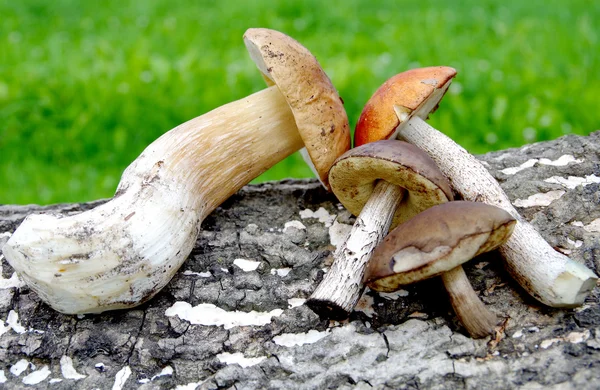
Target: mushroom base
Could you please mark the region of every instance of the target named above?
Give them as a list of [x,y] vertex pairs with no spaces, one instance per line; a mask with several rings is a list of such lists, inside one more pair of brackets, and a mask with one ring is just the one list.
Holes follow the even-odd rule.
[[70,314],[94,313],[137,306],[151,298],[166,285],[191,252],[204,217],[235,192],[274,164],[302,147],[303,143],[298,133],[292,112],[275,86],[240,100],[228,104],[187,122],[166,133],[154,142],[126,169],[113,199],[97,208],[72,216],[30,215],[18,228],[2,250],[6,259],[28,285],[48,304],[60,312]]
[[393,212],[402,201],[404,190],[400,187],[381,180],[377,184],[370,198],[365,205],[352,228],[346,241],[335,252],[333,265],[322,281],[305,304],[323,318],[339,320],[347,318],[354,308],[364,290],[363,277],[364,271],[373,251],[387,233],[392,222]]

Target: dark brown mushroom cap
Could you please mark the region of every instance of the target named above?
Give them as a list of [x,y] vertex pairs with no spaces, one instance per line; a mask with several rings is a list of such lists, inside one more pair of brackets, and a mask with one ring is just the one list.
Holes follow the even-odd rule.
[[512,233],[516,220],[506,211],[497,207],[477,202],[455,201],[430,208],[393,230],[374,251],[366,270],[364,281],[371,289],[379,291],[395,291],[401,286],[439,275],[465,262],[482,253],[493,250],[504,243]]
[[418,148],[406,142],[395,140],[386,140],[363,145],[352,149],[345,153],[336,160],[329,173],[329,180],[332,190],[342,204],[354,215],[359,215],[363,207],[373,192],[378,180],[383,180],[404,188],[406,192],[393,218],[392,227],[409,219],[427,208],[453,199],[451,189],[448,181],[431,158],[424,152]]
[[386,81],[373,95],[366,104],[356,125],[354,137],[354,145],[359,146],[364,144],[381,140],[394,138],[399,129],[399,125],[406,122],[416,114],[424,120],[437,109],[439,102],[444,95],[457,71],[451,67],[439,66],[414,69],[397,74]]
[[251,28],[244,33],[244,41],[251,57],[261,72],[269,86],[276,85],[291,108],[301,137],[319,178],[325,187],[329,190],[328,175],[331,164],[342,154],[350,148],[350,133],[348,119],[341,98],[316,58],[307,49],[294,39],[278,31],[262,28]]

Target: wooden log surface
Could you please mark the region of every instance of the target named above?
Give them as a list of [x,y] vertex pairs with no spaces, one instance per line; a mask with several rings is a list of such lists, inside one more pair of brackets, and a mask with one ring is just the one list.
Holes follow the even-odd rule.
[[[495,337],[475,341],[469,338],[455,318],[440,279],[431,279],[388,295],[367,291],[347,322],[322,321],[302,303],[316,287],[331,264],[331,254],[349,230],[355,219],[314,180],[291,180],[246,186],[207,218],[193,252],[171,282],[154,299],[136,309],[81,316],[61,315],[48,307],[20,281],[4,258],[0,283],[0,388],[96,389],[165,388],[195,389],[324,388],[528,388],[597,388],[600,375],[600,290],[596,287],[581,308],[555,309],[544,307],[526,294],[508,275],[497,252],[484,255],[466,265],[466,273],[487,307],[505,321]],[[600,269],[600,131],[585,137],[573,136],[479,156],[526,220],[530,221],[552,246],[598,273]],[[46,206],[0,206],[0,248],[28,213],[73,214],[95,206],[100,202]]]

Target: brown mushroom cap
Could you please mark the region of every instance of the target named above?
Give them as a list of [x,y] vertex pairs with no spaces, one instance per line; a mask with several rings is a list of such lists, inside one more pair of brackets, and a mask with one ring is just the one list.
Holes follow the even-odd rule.
[[497,207],[477,202],[455,201],[430,208],[393,230],[374,251],[365,273],[365,282],[371,289],[379,291],[395,291],[401,286],[439,275],[456,267],[482,253],[495,249],[508,239],[516,223],[515,219],[506,211]]
[[355,146],[386,139],[395,138],[400,124],[405,123],[413,116],[417,115],[423,119],[427,119],[428,115],[436,110],[439,102],[447,90],[453,78],[456,74],[456,70],[450,67],[440,66],[414,69],[396,75],[387,80],[373,95],[366,104],[357,123],[354,136],[354,142]]
[[330,169],[329,180],[334,193],[342,204],[354,215],[359,215],[363,207],[372,194],[378,180],[383,180],[403,188],[407,191],[393,217],[392,227],[409,219],[420,212],[430,207],[453,199],[449,183],[428,155],[414,146],[405,142],[396,140],[385,140],[364,145],[350,150],[338,158]]
[[316,59],[307,49],[294,39],[280,32],[262,28],[251,28],[244,33],[244,41],[252,59],[262,73],[268,85],[276,85],[288,103],[293,113],[300,134],[320,180],[326,188],[330,189],[328,181],[328,172],[335,159],[350,148],[350,136],[348,120],[342,101],[336,90]]

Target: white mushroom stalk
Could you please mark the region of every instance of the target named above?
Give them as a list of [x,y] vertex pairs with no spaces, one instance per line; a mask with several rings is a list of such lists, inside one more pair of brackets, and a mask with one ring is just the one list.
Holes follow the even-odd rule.
[[526,291],[541,302],[551,307],[574,307],[582,304],[585,298],[596,285],[597,276],[589,269],[583,265],[554,250],[532,226],[520,216],[498,183],[481,163],[473,156],[447,136],[430,126],[416,115],[400,129],[400,137],[426,151],[437,164],[442,172],[448,177],[453,188],[466,200],[482,202],[502,208],[510,213],[518,222],[512,235],[506,243],[498,248],[506,261],[509,272]]
[[[435,110],[444,93],[437,94],[437,87],[453,77],[455,69],[443,67],[432,67],[412,70],[396,76],[385,82],[368,101],[363,110],[356,126],[355,135],[355,146],[360,146],[379,141],[397,138],[395,129],[398,121],[393,107],[398,104],[415,109],[426,116]],[[335,319],[345,318],[351,313],[357,302],[364,289],[361,280],[364,269],[371,256],[372,250],[381,240],[385,234],[377,230],[367,231],[365,226],[352,230],[348,238],[348,243],[334,254],[334,262],[332,268],[308,300],[307,305],[320,316]],[[363,197],[360,202],[354,201],[352,193],[341,195],[334,187],[333,191],[347,209],[358,217],[357,224],[364,219],[363,213],[371,214],[368,210],[360,210],[368,199]],[[384,204],[393,204],[398,201],[398,191],[380,191],[377,202]],[[445,190],[446,197],[438,199],[437,203],[424,204],[420,211],[439,203],[453,199],[445,178],[438,181]],[[381,210],[378,218],[385,222],[396,209]],[[345,247],[362,248],[357,254],[354,250],[348,251]],[[431,168],[430,172],[436,171],[436,176],[443,177],[437,168]],[[370,178],[374,172],[365,172],[366,178]],[[365,242],[360,242],[365,235],[371,238]],[[366,187],[363,182],[359,188],[364,192]],[[407,220],[396,218],[395,224]],[[383,225],[370,224],[380,229]],[[419,81],[414,85],[414,79]]]
[[163,287],[179,268],[193,247],[203,219],[217,206],[247,183],[274,164],[303,146],[290,109],[275,86],[247,98],[224,106],[183,124],[157,139],[125,171],[114,198],[101,206],[74,216],[34,215],[28,216],[4,247],[5,257],[27,284],[55,309],[64,313],[84,313],[124,308],[146,301]]
[[363,279],[364,271],[373,251],[389,231],[394,213],[389,210],[396,210],[402,201],[404,189],[380,179],[375,187],[371,196],[362,209],[349,233],[345,242],[334,253],[334,263],[310,298],[306,303],[311,309],[321,316],[331,319],[346,319],[356,305],[364,290]]
[[390,228],[408,219],[431,206],[445,202],[452,198],[449,184],[428,156],[410,144],[395,140],[386,140],[368,144],[352,149],[340,157],[333,165],[330,171],[329,180],[333,191],[340,201],[357,219],[346,240],[334,253],[332,266],[306,303],[314,311],[322,317],[333,319],[344,319],[350,314],[364,291],[363,277],[365,268],[375,248],[385,236]]
[[454,190],[466,200],[482,202],[502,208],[511,214],[518,222],[514,232],[508,242],[499,248],[506,260],[508,270],[525,290],[544,304],[556,307],[570,307],[580,305],[596,284],[597,276],[586,267],[555,251],[530,224],[523,220],[497,182],[479,161],[451,139],[429,125],[424,121],[435,108],[448,89],[456,71],[449,67],[432,67],[409,70],[392,77],[382,85],[365,106],[357,127],[374,128],[378,131],[355,132],[355,146],[385,138],[397,138],[405,140],[425,151],[435,162],[444,175],[449,179]]
[[[98,312],[135,306],[148,300],[165,286],[192,250],[204,218],[221,203],[243,186],[282,159],[306,145],[322,178],[337,156],[347,150],[349,142],[347,118],[337,93],[313,56],[297,42],[278,32],[262,29],[249,29],[244,38],[259,68],[274,86],[191,120],[166,133],[154,142],[125,170],[113,199],[98,207],[74,216],[29,215],[2,249],[9,263],[40,298],[58,311],[69,314]],[[325,136],[314,136],[320,133],[320,127],[330,130]],[[270,55],[274,50],[279,53],[274,64]],[[291,89],[291,81],[306,80]],[[328,154],[319,152],[319,148],[328,149]]]

